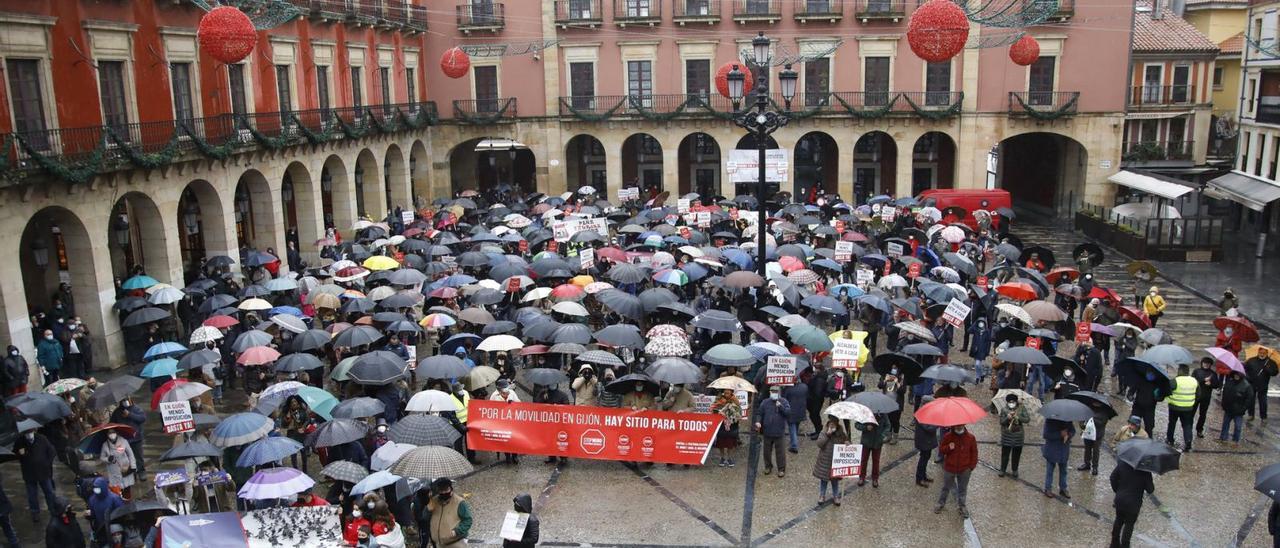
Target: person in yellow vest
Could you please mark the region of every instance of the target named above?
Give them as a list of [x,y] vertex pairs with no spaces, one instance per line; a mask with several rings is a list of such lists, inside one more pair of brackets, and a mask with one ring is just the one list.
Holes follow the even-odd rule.
[[1164,400],[1168,405],[1168,425],[1166,433],[1166,443],[1173,447],[1176,424],[1180,422],[1184,439],[1183,452],[1190,452],[1192,447],[1193,433],[1193,422],[1198,382],[1189,374],[1189,365],[1183,364],[1178,366],[1178,373],[1174,380],[1175,386],[1173,392]]
[[1152,327],[1156,326],[1159,318],[1163,315],[1167,305],[1166,302],[1160,294],[1156,286],[1151,286],[1143,304],[1143,309],[1149,318]]

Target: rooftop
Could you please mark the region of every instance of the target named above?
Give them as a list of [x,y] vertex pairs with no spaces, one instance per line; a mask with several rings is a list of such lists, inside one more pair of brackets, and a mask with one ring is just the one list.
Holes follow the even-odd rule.
[[1244,33],[1241,32],[1223,41],[1218,45],[1221,55],[1239,55],[1243,52],[1244,46]]
[[1166,7],[1161,8],[1162,17],[1154,20],[1150,2],[1140,1],[1136,6],[1132,51],[1137,52],[1160,53],[1178,52],[1183,53],[1218,53],[1219,47],[1188,22]]

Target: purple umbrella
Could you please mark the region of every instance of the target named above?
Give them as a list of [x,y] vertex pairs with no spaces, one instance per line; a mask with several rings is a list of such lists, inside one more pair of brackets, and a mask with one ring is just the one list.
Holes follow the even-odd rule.
[[1116,332],[1108,326],[1103,325],[1098,323],[1091,323],[1091,333],[1098,333],[1109,336],[1113,337],[1117,336]]
[[255,500],[289,498],[300,492],[310,489],[315,485],[315,481],[299,470],[287,467],[264,469],[253,475],[238,492],[239,497],[250,500]]
[[1218,362],[1224,365],[1231,370],[1245,375],[1245,370],[1243,365],[1231,350],[1215,347],[1209,347],[1204,350],[1211,355]]

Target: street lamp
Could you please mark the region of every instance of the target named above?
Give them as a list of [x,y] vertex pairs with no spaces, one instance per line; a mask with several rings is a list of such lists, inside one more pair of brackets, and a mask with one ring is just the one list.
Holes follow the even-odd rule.
[[[757,202],[757,274],[765,278],[766,248],[766,158],[769,135],[784,126],[790,121],[789,114],[799,75],[787,64],[778,76],[784,105],[783,112],[769,109],[767,92],[768,88],[768,75],[770,40],[761,32],[752,41],[754,60],[759,72],[755,92],[755,106],[740,111],[740,104],[744,96],[745,76],[736,64],[727,76],[727,81],[734,112],[733,119],[734,123],[752,135],[757,146],[759,175],[756,192]],[[763,298],[762,287],[757,297]]]
[[30,244],[30,248],[35,262],[38,267],[42,269],[47,267],[49,263],[48,256],[48,243],[42,235],[35,236]]
[[111,226],[112,234],[116,243],[122,250],[128,248],[130,244],[130,226],[125,214],[119,214],[113,221]]
[[199,218],[200,212],[194,201],[188,201],[183,214],[183,221],[189,235],[193,235],[198,231],[199,225]]

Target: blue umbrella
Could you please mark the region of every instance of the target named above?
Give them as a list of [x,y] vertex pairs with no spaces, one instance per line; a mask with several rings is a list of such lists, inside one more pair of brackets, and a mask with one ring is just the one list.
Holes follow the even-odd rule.
[[149,362],[143,369],[139,376],[146,378],[169,377],[176,377],[178,361],[171,358],[166,357]]
[[247,444],[265,436],[275,427],[272,420],[264,415],[251,412],[245,412],[232,415],[215,426],[211,433],[210,438],[211,443],[220,447],[228,447]]
[[687,275],[690,281],[697,281],[707,276],[709,272],[708,269],[700,264],[691,262],[684,265],[681,268]]
[[269,310],[267,315],[268,317],[283,314],[294,316],[300,318],[304,316],[303,312],[299,308],[291,306],[278,306]]
[[121,284],[122,289],[129,290],[145,289],[153,286],[159,283],[156,279],[146,275],[137,275],[126,280]]
[[750,254],[738,248],[723,248],[722,252],[727,260],[735,264],[742,269],[749,269],[752,267],[753,261]]
[[479,280],[471,276],[463,274],[453,274],[442,280],[442,286],[456,288],[475,283]]
[[174,342],[169,342],[165,341],[151,346],[145,353],[143,357],[144,361],[150,361],[157,358],[168,357],[185,353],[188,349],[181,344]]
[[445,340],[441,345],[440,354],[451,355],[455,353],[457,348],[469,342],[473,348],[482,338],[477,335],[469,333],[459,333]]
[[828,288],[828,293],[833,296],[837,296],[844,294],[853,299],[866,293],[854,284],[840,284]]
[[277,462],[289,456],[297,453],[303,449],[303,444],[290,438],[281,436],[263,438],[248,445],[240,455],[236,463],[239,467],[247,468]]
[[887,195],[882,194],[871,197],[867,202],[869,204],[874,204],[887,202],[892,201],[891,197]]
[[831,259],[824,258],[813,261],[811,266],[816,266],[821,267],[838,272],[843,270],[843,265]]
[[402,478],[386,470],[373,472],[351,488],[351,494],[357,496],[394,484]]

